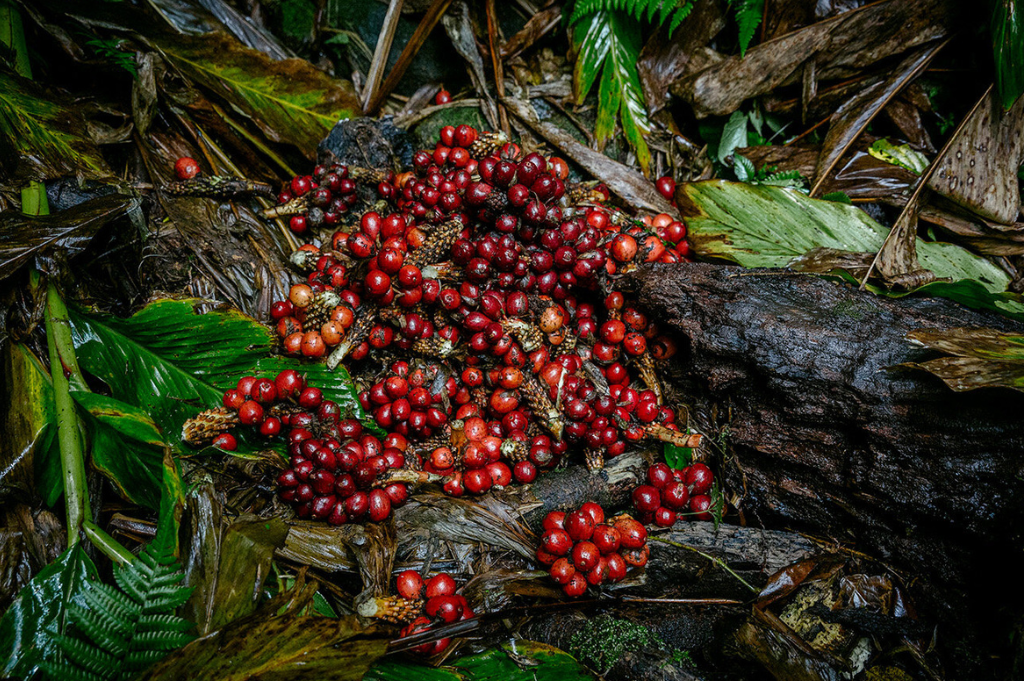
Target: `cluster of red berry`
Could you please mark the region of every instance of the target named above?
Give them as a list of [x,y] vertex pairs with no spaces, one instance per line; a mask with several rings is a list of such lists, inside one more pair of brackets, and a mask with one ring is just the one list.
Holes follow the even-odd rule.
[[424,363],[420,366],[411,367],[409,362],[400,360],[392,363],[388,374],[379,378],[368,391],[363,391],[359,396],[364,409],[371,413],[378,425],[387,430],[421,440],[431,437],[435,431],[447,423],[449,410],[445,405],[446,400],[456,397],[459,382],[449,374],[446,368],[436,363]]
[[710,520],[712,503],[710,494],[713,483],[713,473],[707,465],[698,462],[681,469],[671,469],[666,463],[658,463],[650,467],[647,472],[647,478],[650,484],[638,486],[632,493],[632,500],[643,522],[665,527],[673,525],[679,516],[689,517],[699,520]]
[[[472,618],[474,614],[465,598],[457,592],[456,582],[451,576],[445,573],[438,574],[424,581],[416,571],[406,570],[398,575],[396,582],[396,589],[400,597],[411,604],[415,604],[416,612],[421,612],[413,620],[400,631],[399,638],[428,630],[434,623],[449,623]],[[451,644],[451,639],[446,638],[411,649],[412,652],[426,656],[435,655],[444,651]]]
[[641,523],[627,515],[618,516],[605,523],[605,515],[601,505],[588,501],[577,510],[568,514],[558,511],[550,512],[543,521],[544,532],[536,554],[539,562],[549,568],[549,575],[561,586],[568,597],[581,597],[589,585],[598,586],[605,582],[615,583],[625,579],[629,566],[642,567],[646,565],[649,555],[646,530]]

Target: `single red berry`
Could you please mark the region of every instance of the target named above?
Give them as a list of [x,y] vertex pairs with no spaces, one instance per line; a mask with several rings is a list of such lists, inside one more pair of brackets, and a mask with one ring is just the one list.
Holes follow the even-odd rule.
[[596,545],[588,541],[583,541],[578,543],[573,547],[572,554],[572,560],[575,566],[580,570],[587,573],[597,565],[601,554]]
[[460,601],[457,597],[450,595],[441,595],[428,599],[425,608],[425,610],[428,616],[437,618],[446,623],[451,623],[459,620],[462,616],[463,612],[463,608]]
[[265,437],[274,437],[280,434],[282,424],[280,418],[276,417],[267,417],[261,425],[259,429],[261,434]]
[[563,556],[569,553],[573,543],[568,533],[563,530],[555,530],[547,531],[542,538],[542,546],[545,551],[554,555]]
[[602,554],[607,554],[612,553],[618,550],[620,543],[620,534],[618,530],[613,527],[603,524],[596,526],[591,540]]
[[456,588],[456,584],[453,578],[446,573],[441,573],[429,579],[426,583],[426,597],[429,599],[438,596],[451,596],[455,594]]
[[654,524],[655,524],[661,527],[671,527],[676,521],[677,517],[677,513],[673,510],[663,506],[657,509],[654,513]]
[[449,92],[445,89],[441,89],[435,96],[435,103],[438,105],[448,104],[451,100],[451,96]]
[[576,510],[565,517],[565,530],[573,541],[578,542],[590,540],[593,534],[595,525],[592,518],[589,515]]
[[549,566],[553,564],[559,557],[546,552],[542,547],[537,549],[536,553],[537,561],[543,565]]
[[618,518],[615,522],[615,528],[620,532],[620,543],[622,547],[629,549],[639,548],[645,545],[647,534],[646,530],[642,524],[636,520],[627,516]]
[[568,597],[573,598],[580,597],[586,592],[587,586],[587,581],[583,574],[577,571],[563,587],[563,591]]
[[180,180],[187,180],[196,177],[201,171],[199,164],[195,159],[188,157],[180,157],[175,163],[174,168],[176,176]]
[[369,506],[368,511],[369,519],[374,522],[381,522],[387,519],[391,512],[391,503],[387,495],[383,489],[373,489],[369,494]]
[[576,569],[567,557],[560,557],[551,566],[549,573],[553,580],[559,584],[563,585],[567,584],[576,573]]
[[664,505],[669,508],[677,511],[685,508],[690,498],[689,490],[686,484],[682,482],[673,480],[664,487],[661,491],[661,500]]
[[237,440],[231,433],[222,433],[213,440],[213,446],[227,451],[234,451],[237,447]]
[[230,389],[224,393],[222,401],[223,405],[228,408],[237,410],[245,401],[245,396],[240,393],[237,389]]
[[243,424],[250,425],[259,425],[264,419],[264,409],[260,404],[252,400],[247,400],[239,408],[238,413],[239,419]]
[[[605,519],[604,509],[598,504],[594,502],[585,502],[580,508],[580,512],[584,513],[590,516],[593,521],[595,526],[604,523]],[[577,366],[575,370],[579,370],[579,366]]]
[[676,186],[675,180],[670,176],[664,176],[656,180],[656,187],[657,191],[668,200],[673,200]]
[[659,489],[664,488],[667,484],[673,480],[672,471],[666,463],[657,463],[650,467],[647,472],[647,478],[651,485]]
[[543,529],[547,531],[554,530],[564,530],[564,523],[566,516],[565,512],[557,511],[552,511],[546,515],[542,523]]
[[659,492],[657,488],[649,485],[640,485],[632,492],[632,499],[637,510],[643,512],[654,512],[661,504]]
[[650,547],[645,544],[642,548],[630,549],[622,552],[622,556],[627,565],[635,567],[644,567],[648,562],[650,551]]
[[713,481],[713,474],[709,467],[702,463],[695,463],[690,466],[686,472],[686,483],[690,488],[692,495],[705,495],[710,491]]
[[405,570],[399,574],[396,580],[396,590],[401,597],[408,600],[414,600],[419,598],[423,593],[425,586],[424,582],[418,573],[414,570]]
[[628,567],[622,556],[616,552],[606,556],[608,573],[608,580],[613,583],[618,582],[626,577]]
[[690,511],[696,514],[693,518],[700,520],[711,520],[712,516],[709,511],[711,507],[712,503],[710,496],[706,495],[697,495],[690,498],[689,505]]
[[323,400],[323,396],[322,392],[319,388],[311,387],[306,387],[300,394],[298,400],[300,406],[307,409],[315,409],[319,407]]

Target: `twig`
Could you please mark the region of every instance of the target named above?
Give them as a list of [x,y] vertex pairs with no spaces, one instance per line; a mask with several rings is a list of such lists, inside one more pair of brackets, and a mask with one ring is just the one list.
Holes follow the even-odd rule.
[[395,88],[424,42],[450,4],[452,0],[433,0],[431,5],[383,83],[364,108],[364,113],[368,115],[375,114],[380,108],[384,101],[390,93]]
[[391,0],[389,4],[377,42],[369,70],[365,87],[365,95],[363,103],[364,113],[377,92],[392,45],[404,0]]
[[759,589],[751,585],[732,569],[723,561],[699,550],[694,547],[655,536],[649,536],[647,540],[660,542],[674,547],[681,548],[694,552],[717,565],[726,571],[752,592],[756,594],[761,592]]

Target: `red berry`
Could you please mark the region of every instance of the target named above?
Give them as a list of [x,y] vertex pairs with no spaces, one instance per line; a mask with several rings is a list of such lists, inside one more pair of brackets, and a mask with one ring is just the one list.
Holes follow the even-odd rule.
[[369,495],[369,510],[368,508],[369,519],[374,522],[381,522],[387,519],[391,512],[391,502],[383,489],[373,489]]
[[196,177],[200,172],[200,167],[198,163],[195,159],[188,157],[180,157],[175,163],[174,168],[176,176],[180,180],[187,180]]
[[543,550],[543,548],[538,548],[536,552],[536,556],[539,563],[543,565],[552,565],[558,558],[558,557]]
[[704,495],[698,495],[690,498],[689,505],[691,512],[695,513],[695,519],[702,520],[711,520],[712,516],[709,510],[712,504],[710,496]]
[[300,394],[298,400],[300,406],[306,409],[315,409],[319,407],[323,400],[323,396],[322,392],[319,388],[311,387],[306,387]]
[[663,527],[670,527],[676,522],[677,516],[676,512],[673,510],[662,506],[657,509],[654,514],[654,524]]
[[596,545],[588,541],[583,541],[576,544],[572,551],[572,560],[574,565],[581,571],[588,572],[592,569],[597,566],[601,554]]
[[453,578],[449,575],[445,573],[441,573],[429,579],[426,583],[426,597],[429,599],[438,596],[451,596],[455,594],[456,588],[456,584]]
[[595,526],[604,523],[605,519],[604,509],[598,504],[594,502],[586,502],[580,507],[580,512],[585,513],[590,516],[593,521]]
[[608,580],[613,583],[618,582],[626,577],[628,567],[622,556],[618,553],[610,553],[606,558],[607,562]]
[[213,440],[213,446],[227,451],[234,451],[237,447],[237,440],[231,433],[222,433]]
[[565,517],[565,530],[573,541],[577,542],[590,540],[593,534],[595,525],[592,518],[587,514],[576,511]]
[[463,608],[459,600],[455,596],[449,595],[444,595],[440,596],[436,596],[427,600],[425,610],[428,616],[437,618],[446,623],[451,623],[459,620],[463,613]]
[[556,529],[545,533],[542,538],[542,546],[546,552],[559,556],[567,555],[572,547],[572,541],[568,533],[563,530]]
[[445,89],[441,89],[435,96],[435,103],[438,105],[448,104],[451,100],[451,96],[449,92]]
[[405,570],[399,574],[396,580],[396,590],[401,597],[408,600],[414,600],[419,598],[422,594],[425,587],[424,582],[418,573],[414,570]]
[[691,495],[705,495],[710,491],[713,481],[713,474],[709,467],[702,463],[695,463],[690,466],[686,472],[686,484],[691,487]]
[[689,500],[690,496],[687,485],[681,481],[674,481],[668,484],[661,490],[661,500],[664,505],[669,508],[677,511],[685,508]]
[[223,405],[228,408],[237,410],[245,401],[245,397],[236,389],[232,389],[225,392],[222,401]]
[[647,534],[646,530],[642,524],[633,518],[625,517],[619,517],[615,523],[615,528],[620,532],[620,543],[622,547],[629,549],[639,548],[645,545]]
[[543,529],[547,531],[554,530],[564,530],[564,523],[566,516],[565,512],[557,511],[552,511],[546,515],[542,523]]
[[559,584],[563,585],[567,584],[576,573],[576,569],[567,557],[560,557],[551,566],[549,573],[553,580]]
[[618,530],[613,527],[603,524],[596,526],[591,540],[602,554],[608,554],[618,550],[620,543],[620,534]]
[[566,595],[571,598],[575,598],[581,596],[586,592],[587,586],[587,580],[580,572],[576,572],[563,587],[563,590]]
[[253,400],[247,400],[239,408],[238,413],[239,419],[243,424],[250,425],[259,425],[264,419],[264,411],[262,406]]
[[632,498],[634,505],[638,511],[645,512],[654,512],[661,504],[659,492],[657,488],[649,485],[640,485],[632,492]]
[[651,485],[659,489],[664,488],[667,484],[673,480],[672,471],[666,463],[657,463],[649,468],[647,472],[647,478]]
[[675,180],[670,176],[663,176],[656,181],[656,188],[658,192],[668,200],[673,200],[676,186]]

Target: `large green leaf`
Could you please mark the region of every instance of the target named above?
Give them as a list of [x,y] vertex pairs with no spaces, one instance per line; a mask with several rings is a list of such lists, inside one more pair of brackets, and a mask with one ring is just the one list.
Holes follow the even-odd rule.
[[82,587],[87,580],[98,580],[96,568],[83,549],[83,544],[79,543],[65,551],[57,560],[40,571],[20,593],[0,621],[0,676],[29,679],[44,660],[52,659],[57,650],[56,637],[65,632],[68,619],[68,608],[72,603],[83,606]]
[[649,170],[650,152],[645,139],[652,129],[646,109],[637,66],[641,47],[639,22],[624,12],[601,10],[583,17],[572,29],[572,37],[578,53],[574,74],[574,86],[577,102],[582,104],[597,78],[599,69],[603,69],[598,94],[598,104],[595,136],[601,146],[614,136],[616,116],[620,118],[625,138],[635,152],[638,160],[645,173]]
[[939,377],[953,390],[959,392],[985,387],[1003,387],[1024,391],[1024,336],[999,332],[993,329],[961,328],[943,330],[921,329],[910,332],[907,336],[909,340],[919,345],[951,355],[918,363],[907,363],[902,366],[925,370]]
[[[790,261],[817,248],[827,248],[858,253],[875,253],[880,249],[889,231],[859,209],[839,203],[814,199],[788,189],[714,180],[683,185],[677,193],[677,201],[686,218],[691,241],[697,253],[703,256],[724,258],[748,267],[785,267]],[[1004,292],[1010,279],[1002,270],[988,260],[950,243],[926,242],[918,238],[917,251],[921,265],[941,278],[976,281],[991,293]]]
[[331,372],[321,363],[304,363],[294,359],[269,356],[277,345],[277,338],[267,327],[236,310],[229,309],[200,314],[196,309],[203,301],[188,299],[162,299],[153,302],[128,319],[105,315],[93,315],[77,309],[70,310],[73,336],[81,367],[106,382],[115,398],[149,412],[169,443],[180,449],[179,437],[183,423],[201,410],[219,405],[224,391],[235,386],[239,378],[246,375],[273,377],[281,370],[291,368],[306,374],[308,382],[358,419],[364,418],[351,378],[343,368]]
[[[56,455],[56,420],[51,386],[39,368],[37,359],[24,344],[7,342],[3,350],[3,391],[0,395],[0,408],[4,415],[2,423],[3,435],[0,439],[0,470],[5,471],[1,477],[5,488],[16,486],[26,493],[35,490],[43,499],[58,498],[62,485],[58,454],[51,463],[46,460],[51,451]],[[57,476],[50,477],[43,473],[52,462],[57,466]]]
[[224,34],[208,34],[197,36],[176,35],[153,40],[171,62],[194,80],[223,98],[250,118],[266,136],[277,142],[290,143],[309,158],[315,157],[317,145],[338,120],[356,116],[362,111],[350,82],[333,79],[302,59],[273,60],[261,52],[244,46],[237,40]]
[[996,82],[1000,100],[1005,109],[1009,109],[1024,91],[1024,7],[1019,0],[995,0],[992,19],[992,36],[996,73]]
[[0,69],[0,180],[20,183],[69,175],[98,179],[110,178],[109,171],[95,144],[85,134],[87,128],[78,108],[62,97],[48,92],[30,80]]
[[422,681],[578,681],[594,679],[593,675],[571,655],[552,646],[532,641],[517,640],[472,656],[461,658],[451,666],[434,669],[400,660],[389,658],[375,665],[364,678],[368,681],[406,681],[413,678]]

